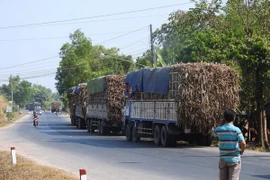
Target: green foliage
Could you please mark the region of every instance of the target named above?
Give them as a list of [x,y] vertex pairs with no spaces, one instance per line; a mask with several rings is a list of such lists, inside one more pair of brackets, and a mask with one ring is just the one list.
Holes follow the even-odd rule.
[[78,30],[71,34],[70,37],[71,43],[66,43],[61,47],[60,52],[60,58],[62,59],[59,65],[55,79],[57,80],[56,87],[59,93],[62,97],[62,101],[66,104],[66,97],[65,93],[68,88],[75,86],[80,83],[84,83],[89,81],[90,79],[106,75],[115,74],[125,74],[129,72],[133,67],[133,61],[131,56],[119,55],[119,49],[115,48],[106,48],[100,45],[92,45],[91,41],[85,37],[84,33]]
[[0,91],[5,97],[11,101],[12,97],[11,93],[13,90],[13,102],[14,100],[13,107],[13,111],[16,111],[16,108],[18,104],[20,108],[24,108],[27,104],[34,102],[40,102],[45,108],[50,101],[51,103],[52,93],[50,89],[40,85],[33,84],[25,80],[20,81],[20,77],[18,76],[14,76],[16,77],[10,76],[10,80],[8,85],[4,84],[0,87]]
[[[155,31],[155,41],[162,49],[162,56],[165,61],[169,60],[169,64],[179,62],[193,62],[199,61],[223,63],[233,67],[238,71],[241,78],[240,86],[241,108],[248,110],[262,109],[263,105],[270,100],[269,90],[270,90],[269,68],[270,62],[270,17],[270,2],[262,0],[249,0],[245,1],[239,0],[229,0],[226,4],[222,4],[221,0],[200,0],[194,1],[196,7],[187,12],[179,11],[170,14],[168,23],[163,25]],[[258,124],[261,124],[261,117],[258,117]]]

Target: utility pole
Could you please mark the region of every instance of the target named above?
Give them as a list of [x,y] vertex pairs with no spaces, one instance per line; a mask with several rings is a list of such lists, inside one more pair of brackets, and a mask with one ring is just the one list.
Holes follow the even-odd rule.
[[11,108],[13,108],[13,90],[12,79],[8,82],[10,83],[11,93]]
[[152,61],[153,66],[156,65],[155,53],[154,52],[153,37],[152,28],[152,24],[150,24],[150,39],[151,47]]

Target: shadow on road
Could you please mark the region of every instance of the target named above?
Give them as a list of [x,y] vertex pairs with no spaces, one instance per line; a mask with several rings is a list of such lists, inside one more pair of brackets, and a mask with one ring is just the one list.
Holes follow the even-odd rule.
[[270,179],[270,175],[251,175],[254,177],[265,179]]

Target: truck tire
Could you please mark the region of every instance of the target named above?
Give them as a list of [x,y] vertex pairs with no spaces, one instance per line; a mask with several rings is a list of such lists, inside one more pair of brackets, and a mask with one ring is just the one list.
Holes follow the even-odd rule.
[[207,146],[211,146],[212,142],[212,135],[209,135],[205,136],[205,144],[203,145]]
[[104,122],[103,121],[99,121],[98,127],[99,126],[98,128],[99,132],[100,135],[104,135],[108,134],[107,128],[105,127],[104,126]]
[[161,145],[164,147],[168,147],[170,143],[171,140],[170,139],[171,136],[169,135],[167,129],[165,125],[163,127],[162,125],[161,132],[160,138],[161,136],[160,140],[161,138]]
[[177,144],[177,139],[175,135],[170,135],[171,137],[170,136],[170,141],[169,146],[171,147],[175,147]]
[[206,142],[206,139],[204,135],[202,134],[198,134],[197,137],[196,144],[199,146],[204,146]]
[[78,121],[78,128],[81,129],[82,129],[81,124],[81,118],[78,118],[77,123]]
[[76,124],[76,120],[72,115],[71,120],[72,127],[73,126],[77,125]]
[[80,118],[78,118],[78,128],[81,129],[85,129],[85,123],[84,119]]
[[90,123],[91,123],[90,119],[87,119],[87,130],[90,134]]
[[75,119],[76,127],[79,128],[79,119],[76,117]]
[[136,126],[137,127],[133,127],[132,134],[132,138],[133,136],[132,140],[135,142],[139,142],[140,140],[140,135],[138,133],[138,127]]
[[81,126],[80,130],[81,129],[86,129],[86,122],[84,118],[80,118]]
[[132,129],[133,129],[131,125],[130,124],[129,122],[126,127],[126,133],[125,131],[126,136],[126,140],[128,141],[132,141],[133,137],[132,136],[133,132],[132,134]]
[[92,124],[92,120],[90,119],[88,119],[88,127],[89,131],[87,132],[94,133],[94,129]]
[[156,124],[154,131],[154,143],[158,146],[159,146],[161,142],[161,138],[160,127],[157,125]]

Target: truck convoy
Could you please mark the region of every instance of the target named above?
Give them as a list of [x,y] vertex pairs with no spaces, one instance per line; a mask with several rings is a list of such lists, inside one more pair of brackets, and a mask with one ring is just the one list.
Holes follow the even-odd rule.
[[[207,63],[181,63],[170,67],[154,68],[145,68],[130,73],[125,76],[115,75],[102,77],[90,80],[87,84],[87,97],[83,96],[76,101],[76,91],[81,85],[70,88],[68,92],[69,105],[71,117],[71,124],[86,128],[91,133],[97,129],[100,135],[104,135],[112,131],[118,132],[122,129],[126,136],[126,140],[138,142],[142,138],[153,138],[156,145],[169,146],[174,146],[179,139],[200,145],[210,146],[211,142],[211,134],[213,127],[217,126],[224,109],[229,108],[235,109],[239,103],[238,88],[238,77],[236,71],[226,65]],[[85,107],[85,115],[79,117],[80,120],[74,121],[78,118],[77,107],[79,104]]]

